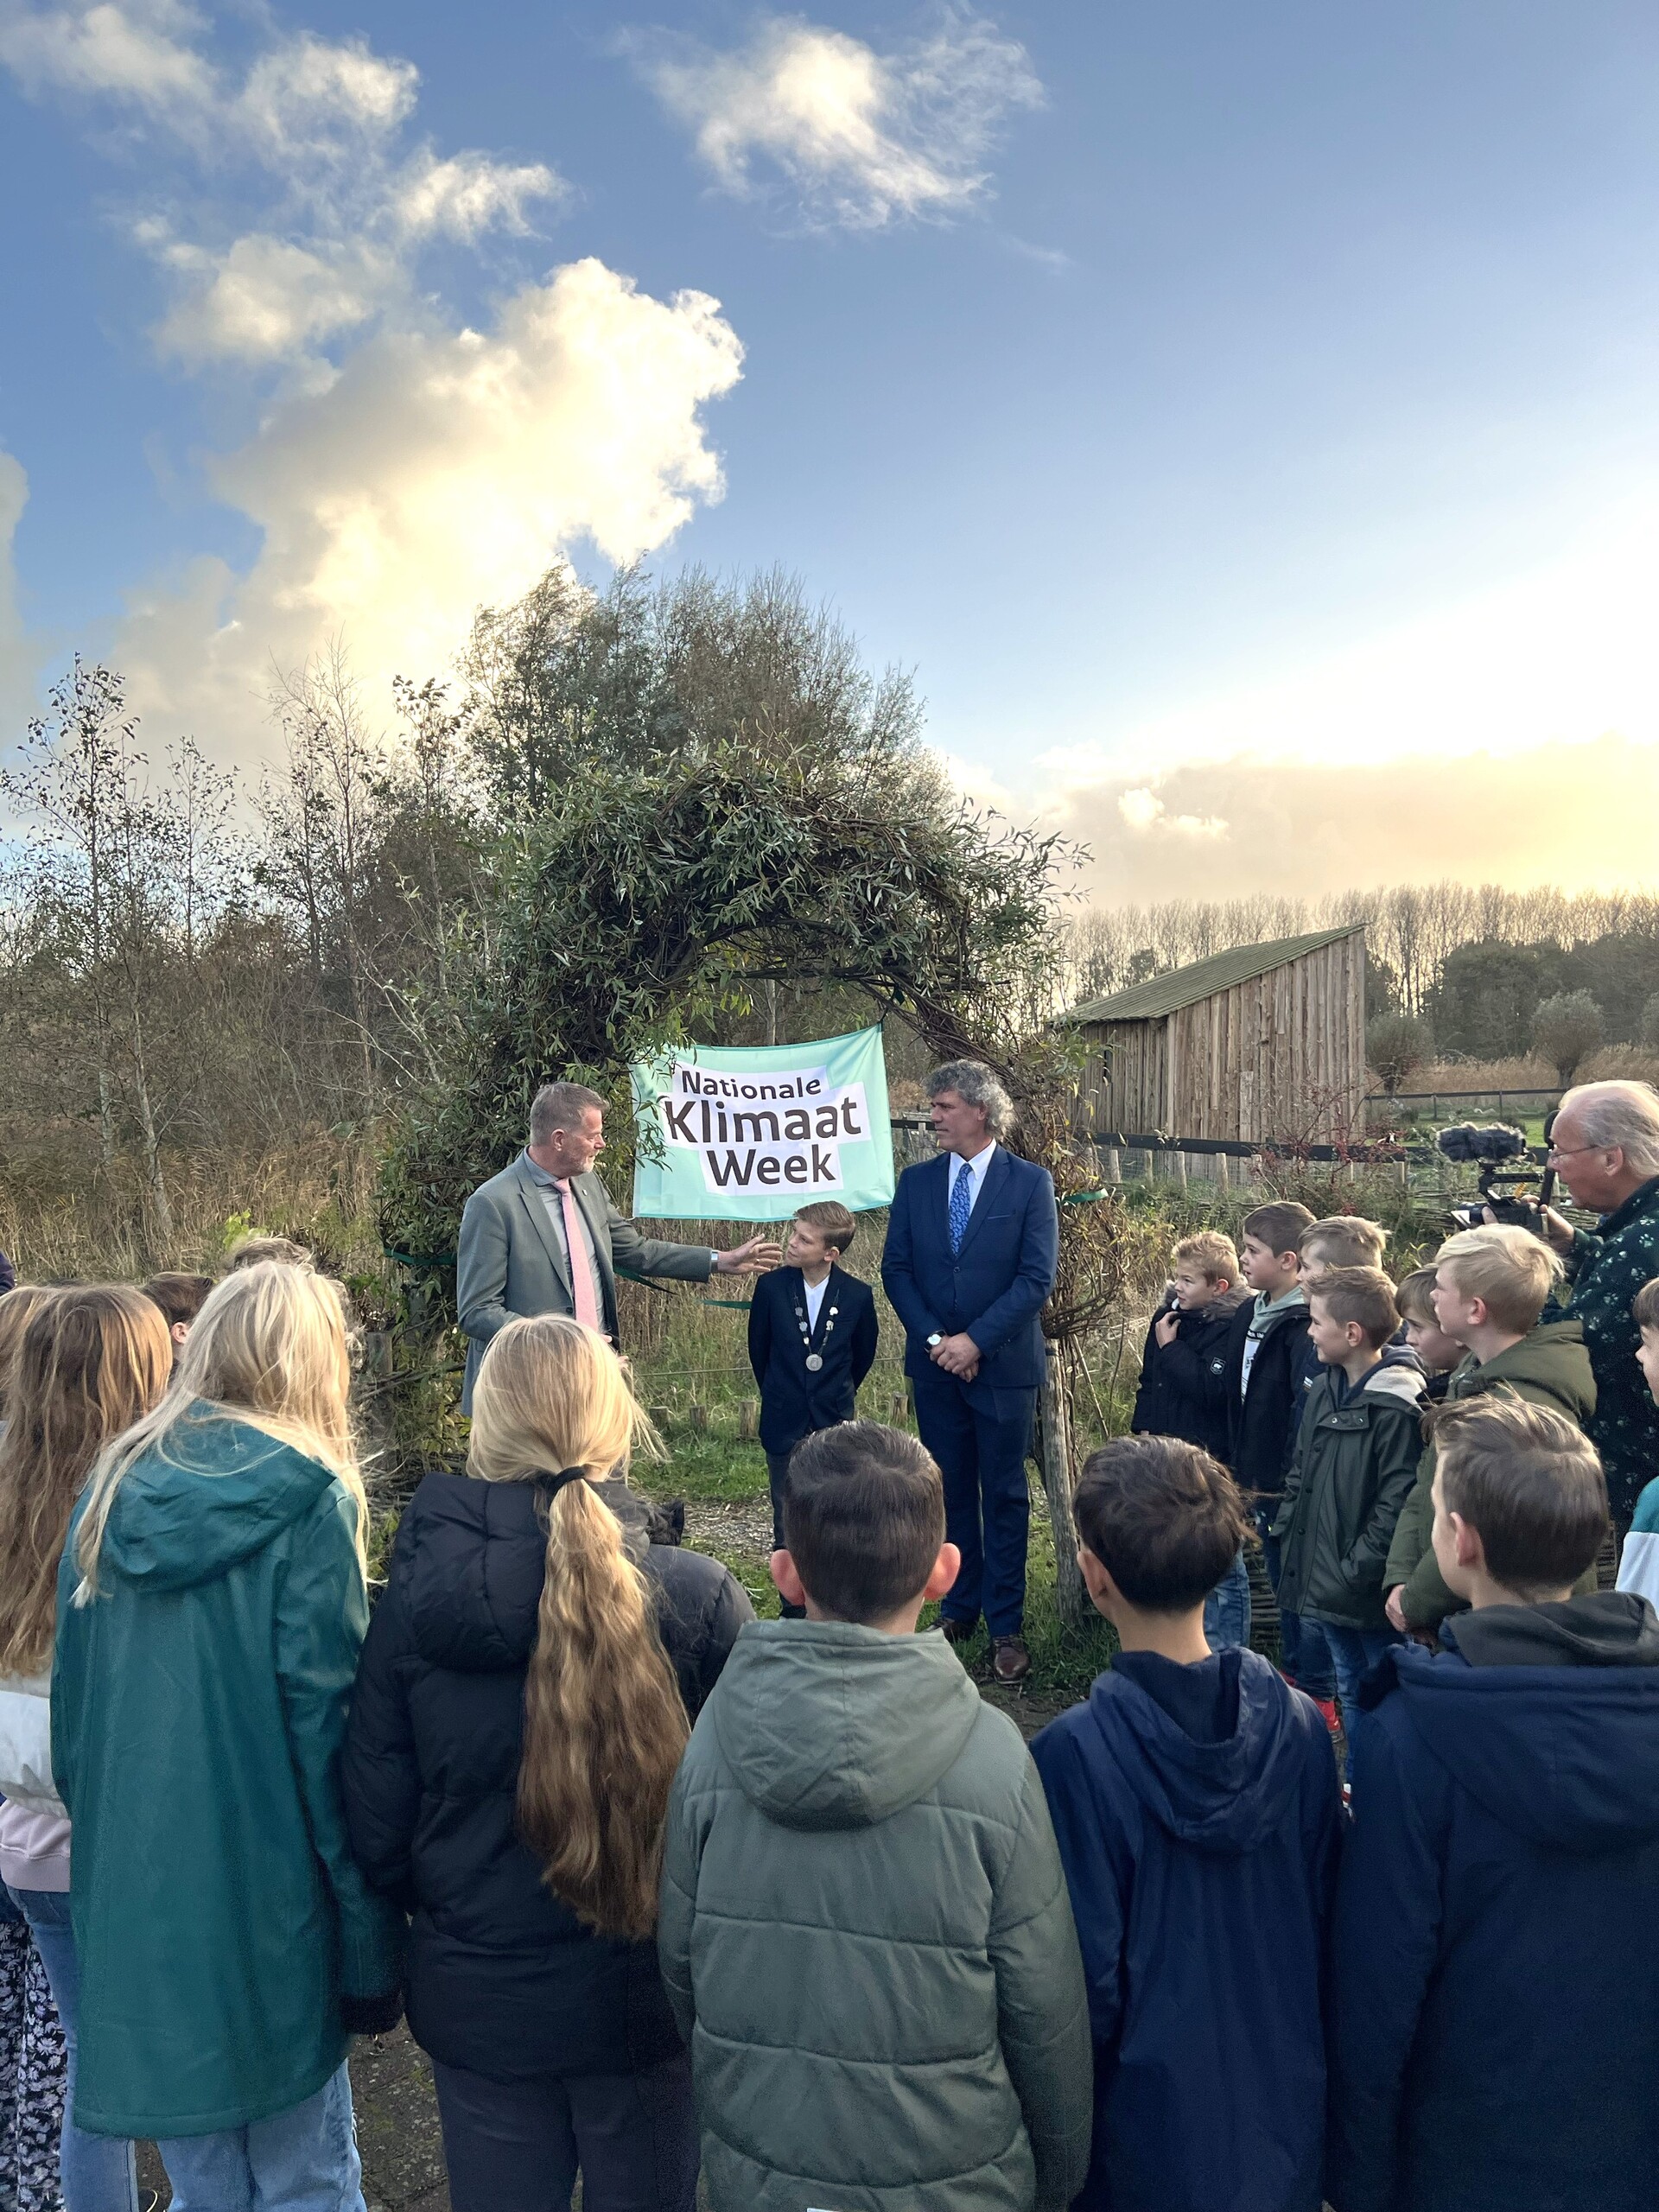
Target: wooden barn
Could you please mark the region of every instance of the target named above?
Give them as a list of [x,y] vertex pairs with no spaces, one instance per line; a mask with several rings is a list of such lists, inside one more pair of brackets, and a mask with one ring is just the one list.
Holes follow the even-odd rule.
[[1361,1128],[1366,1079],[1364,1045],[1365,950],[1363,925],[1348,925],[1268,944],[1236,947],[1073,1009],[1066,1020],[1082,1028],[1091,1046],[1084,1103],[1096,1130],[1268,1143],[1277,1140],[1332,1141]]

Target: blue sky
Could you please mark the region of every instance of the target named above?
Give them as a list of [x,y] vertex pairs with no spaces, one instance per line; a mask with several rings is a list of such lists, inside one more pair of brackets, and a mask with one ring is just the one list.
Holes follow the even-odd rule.
[[[616,553],[739,570],[781,562],[840,609],[875,658],[915,667],[939,742],[971,788],[1103,836],[1137,891],[1182,870],[1247,888],[1266,819],[1311,850],[1297,772],[1488,752],[1553,781],[1596,739],[1614,783],[1654,776],[1659,692],[1648,634],[1659,526],[1659,17],[1650,6],[1450,1],[1375,10],[1058,0],[1028,8],[499,6],[187,9],[179,0],[0,3],[0,522],[16,509],[14,607],[0,604],[0,696],[10,715],[75,645],[121,658],[153,724],[246,759],[261,746],[257,671],[341,629],[367,677],[440,668],[473,603],[524,584],[562,547],[592,575]],[[1506,829],[1485,871],[1587,880],[1643,872],[1641,846],[1607,848],[1590,809],[1549,840]],[[1413,852],[1327,838],[1317,867],[1287,855],[1278,888],[1424,872]]]

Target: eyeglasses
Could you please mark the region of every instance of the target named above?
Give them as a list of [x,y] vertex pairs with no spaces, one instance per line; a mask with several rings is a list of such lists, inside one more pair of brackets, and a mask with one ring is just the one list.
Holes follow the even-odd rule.
[[1588,1145],[1581,1147],[1564,1148],[1551,1147],[1546,1154],[1546,1164],[1557,1164],[1570,1157],[1576,1156],[1592,1151],[1605,1151],[1611,1148],[1605,1146]]

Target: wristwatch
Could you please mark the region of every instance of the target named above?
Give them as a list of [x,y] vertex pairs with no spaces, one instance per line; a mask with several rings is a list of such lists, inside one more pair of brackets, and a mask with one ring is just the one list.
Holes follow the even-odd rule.
[[941,1332],[936,1331],[929,1335],[925,1340],[925,1345],[927,1349],[931,1350],[938,1348],[943,1341],[943,1337]]

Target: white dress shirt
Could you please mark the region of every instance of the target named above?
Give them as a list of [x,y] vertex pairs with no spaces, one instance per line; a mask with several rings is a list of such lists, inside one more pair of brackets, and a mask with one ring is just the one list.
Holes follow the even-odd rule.
[[830,1280],[828,1274],[817,1284],[804,1283],[809,1329],[816,1334],[819,1316]]

